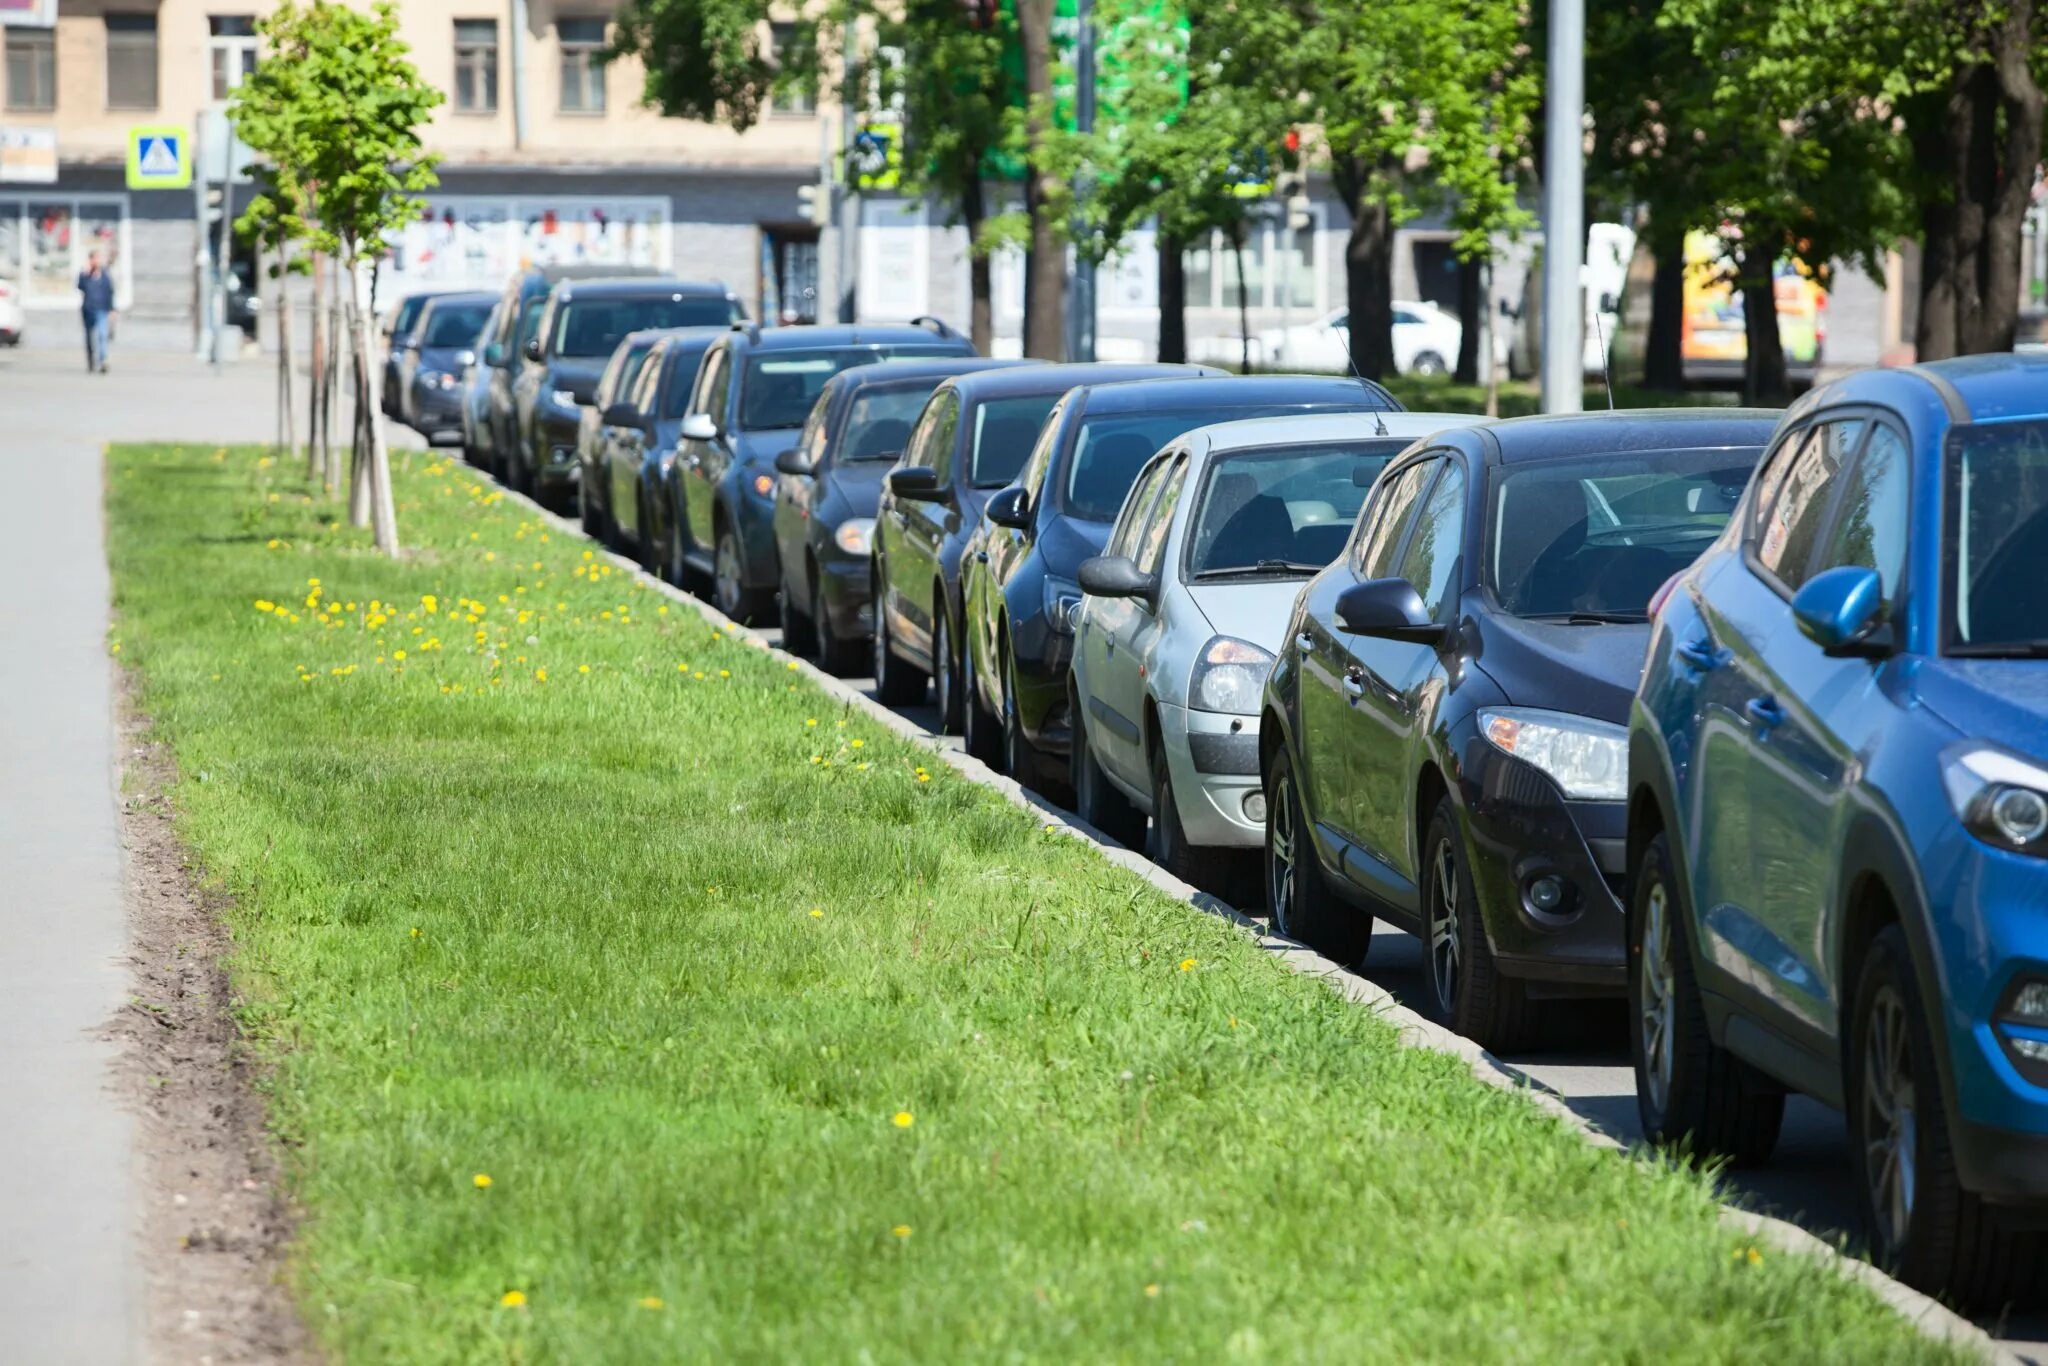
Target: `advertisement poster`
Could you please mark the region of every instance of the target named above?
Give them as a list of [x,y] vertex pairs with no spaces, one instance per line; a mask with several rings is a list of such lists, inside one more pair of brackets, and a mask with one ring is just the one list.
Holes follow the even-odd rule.
[[[1742,365],[1746,357],[1745,316],[1742,296],[1727,277],[1720,240],[1712,233],[1696,232],[1687,236],[1685,249],[1687,268],[1684,291],[1682,353],[1685,363]],[[1780,337],[1789,366],[1817,365],[1824,339],[1825,292],[1793,263],[1781,260],[1773,271]]]
[[424,288],[500,288],[514,271],[531,265],[582,264],[669,267],[671,254],[667,199],[627,198],[604,200],[526,199],[467,196],[429,197],[427,214],[393,238],[391,256],[380,271],[379,294],[385,299]]

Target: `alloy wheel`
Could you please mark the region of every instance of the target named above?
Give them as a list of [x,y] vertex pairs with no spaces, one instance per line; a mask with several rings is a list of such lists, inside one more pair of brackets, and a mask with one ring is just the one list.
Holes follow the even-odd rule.
[[1668,893],[1660,881],[1651,885],[1644,899],[1639,972],[1639,1027],[1643,1072],[1652,1105],[1661,1113],[1669,1106],[1675,1061],[1674,1038],[1676,999]]
[[1428,948],[1431,982],[1439,1008],[1447,1017],[1455,1011],[1460,974],[1460,945],[1458,929],[1458,904],[1456,855],[1450,840],[1446,838],[1438,843],[1432,859],[1433,894],[1429,901]]
[[1293,937],[1290,923],[1297,872],[1296,857],[1294,802],[1290,778],[1283,772],[1269,800],[1269,823],[1267,873],[1267,900],[1273,928],[1281,935]]
[[1896,989],[1885,985],[1874,996],[1865,1030],[1861,1130],[1865,1146],[1864,1170],[1871,1185],[1870,1208],[1875,1212],[1879,1245],[1894,1255],[1903,1249],[1910,1231],[1916,1190],[1917,1123],[1910,1036],[1904,1001]]
[[737,616],[740,606],[742,588],[740,580],[741,570],[737,545],[729,530],[719,534],[715,550],[715,599],[719,610],[729,616]]

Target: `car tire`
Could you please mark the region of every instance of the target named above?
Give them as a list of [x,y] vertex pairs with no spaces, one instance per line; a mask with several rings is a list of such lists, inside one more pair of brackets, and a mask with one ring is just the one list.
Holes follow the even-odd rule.
[[743,625],[754,625],[764,618],[769,605],[767,593],[747,588],[744,583],[744,559],[737,536],[729,519],[721,518],[717,525],[714,544],[713,604],[727,617]]
[[1845,1083],[1851,1154],[1872,1259],[1909,1284],[1972,1311],[1994,1311],[2009,1305],[2038,1303],[2048,1283],[2048,1233],[2010,1228],[2000,1215],[1961,1186],[1939,1076],[1940,1060],[1903,930],[1892,924],[1878,933],[1865,956],[1854,992]]
[[1233,868],[1229,850],[1191,844],[1180,818],[1168,760],[1161,744],[1153,743],[1149,757],[1155,840],[1154,861],[1183,882],[1222,897],[1230,893]]
[[1071,761],[1072,781],[1076,796],[1076,813],[1084,822],[1133,852],[1142,853],[1148,820],[1126,796],[1111,783],[1093,754],[1079,699],[1074,704],[1073,745]]
[[609,547],[613,544],[596,499],[586,494],[579,498],[579,523],[585,535]]
[[979,677],[971,644],[964,641],[961,652],[962,734],[964,746],[968,754],[991,768],[998,768],[1002,758],[1002,741],[996,716],[982,701]]
[[1407,372],[1412,376],[1432,377],[1448,374],[1448,367],[1443,357],[1434,351],[1424,351],[1417,354],[1412,360]]
[[876,699],[888,706],[903,706],[921,703],[925,698],[927,680],[925,675],[899,656],[894,650],[888,626],[888,616],[878,599],[875,609],[875,623],[872,639],[872,666]]
[[[779,618],[782,635],[782,648],[792,653],[809,656],[817,655],[819,649],[818,638],[812,615],[799,610],[795,604],[795,594],[785,578],[779,586]],[[811,600],[814,612],[818,606],[815,595]]]
[[1264,892],[1274,932],[1309,945],[1348,968],[1363,961],[1370,946],[1374,917],[1343,903],[1327,885],[1321,873],[1288,754],[1284,748],[1275,755],[1265,776],[1268,816],[1264,856]]
[[934,700],[938,713],[938,729],[941,734],[958,735],[963,730],[964,708],[960,688],[960,671],[947,608],[941,587],[934,585],[934,611],[933,676]]
[[[637,530],[634,543],[635,559],[650,577],[660,578],[662,574],[662,549],[653,535],[654,522],[650,515],[651,508],[644,490],[636,490],[635,498]],[[610,519],[615,535],[617,527],[616,519]]]
[[1491,1052],[1502,1053],[1527,1047],[1539,1028],[1539,1014],[1522,981],[1502,974],[1492,954],[1453,803],[1445,796],[1434,811],[1423,844],[1424,953],[1430,990],[1424,995],[1439,1021]]
[[1652,1144],[1679,1151],[1696,1164],[1723,1157],[1737,1164],[1761,1163],[1775,1147],[1786,1101],[1782,1089],[1711,1038],[1683,922],[1668,837],[1661,832],[1647,844],[1631,879],[1627,915],[1628,987],[1631,1050],[1643,1134]]
[[1024,729],[1018,705],[1019,690],[1014,660],[1005,650],[1002,667],[1005,682],[1002,712],[1003,768],[1010,776],[1025,787],[1040,790],[1044,781],[1043,768],[1043,753],[1029,738]]

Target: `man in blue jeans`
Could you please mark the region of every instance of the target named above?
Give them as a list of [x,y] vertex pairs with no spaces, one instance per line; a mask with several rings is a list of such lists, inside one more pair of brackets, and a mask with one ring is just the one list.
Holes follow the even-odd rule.
[[77,287],[80,293],[89,371],[107,372],[107,353],[114,307],[114,288],[112,278],[105,270],[99,252],[89,254],[87,269],[78,276]]

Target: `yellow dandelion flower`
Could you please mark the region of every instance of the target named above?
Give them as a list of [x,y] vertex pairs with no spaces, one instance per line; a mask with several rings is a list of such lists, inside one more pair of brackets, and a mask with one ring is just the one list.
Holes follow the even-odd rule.
[[544,667],[535,669],[535,677],[537,681],[543,682],[547,681],[548,676],[547,671]]
[[478,1189],[487,1189],[493,1184],[492,1179],[487,1173],[477,1172],[472,1178],[474,1187]]
[[644,1310],[655,1311],[664,1309],[664,1301],[658,1296],[644,1296],[637,1301],[637,1305]]
[[277,610],[275,603],[268,600],[259,599],[254,602],[254,607],[258,612],[265,613],[273,613]]
[[818,765],[822,763],[822,755],[818,754],[814,754],[810,756],[810,762],[814,765]]
[[719,672],[719,677],[724,678],[731,678],[730,670],[721,669]]
[[926,783],[930,781],[930,774],[923,772],[919,772],[916,776],[916,780],[921,783]]
[[1155,1283],[1145,1285],[1143,1292],[1147,1298],[1157,1298],[1161,1292],[1161,1287]]
[[911,1128],[915,1121],[914,1115],[910,1111],[905,1110],[896,1112],[891,1119],[894,1126],[903,1129]]
[[495,551],[486,551],[483,558],[488,562],[493,562],[497,557]]
[[527,1297],[521,1290],[511,1289],[502,1294],[499,1302],[502,1307],[515,1308],[524,1307],[527,1303]]
[[911,1226],[907,1224],[898,1224],[892,1228],[891,1232],[897,1239],[907,1239],[911,1236],[913,1231]]
[[823,918],[824,912],[822,908],[814,907],[808,912],[810,918],[819,919]]
[[407,651],[400,649],[394,651],[392,656],[395,661],[402,661],[407,658]]
[[583,664],[578,666],[579,673],[588,675],[591,672],[589,664]]
[[1178,970],[1184,972],[1190,972],[1195,970],[1197,966],[1197,960],[1191,957],[1180,961],[1178,965]]
[[864,740],[857,738],[850,741],[850,748],[857,749],[864,747]]
[[807,718],[805,723],[807,727],[816,727],[819,721],[815,718]]

